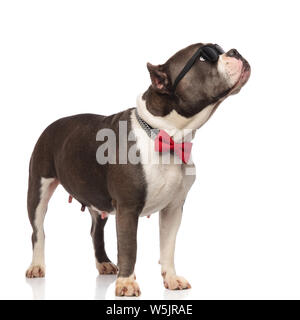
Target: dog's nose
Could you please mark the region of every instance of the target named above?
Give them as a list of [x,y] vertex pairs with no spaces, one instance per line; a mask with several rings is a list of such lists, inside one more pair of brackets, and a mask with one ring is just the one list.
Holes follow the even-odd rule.
[[229,57],[233,57],[239,59],[241,56],[237,50],[235,49],[230,49],[232,50],[228,51],[226,55]]

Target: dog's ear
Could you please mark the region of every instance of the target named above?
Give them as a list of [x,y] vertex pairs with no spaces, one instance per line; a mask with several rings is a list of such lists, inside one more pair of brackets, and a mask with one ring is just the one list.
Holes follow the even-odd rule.
[[162,65],[157,65],[157,66],[150,64],[152,63],[147,63],[147,67],[150,74],[150,76],[152,84],[153,89],[158,92],[163,93],[170,93],[169,89],[170,83],[170,82],[169,78]]

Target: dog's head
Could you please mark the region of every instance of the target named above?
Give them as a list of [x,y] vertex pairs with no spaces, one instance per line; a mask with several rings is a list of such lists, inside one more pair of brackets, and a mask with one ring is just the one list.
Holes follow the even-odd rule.
[[[232,94],[238,93],[241,88],[247,81],[250,75],[250,65],[239,53],[236,49],[232,49],[225,53],[218,45],[200,43],[189,46],[181,50],[171,57],[165,64],[155,66],[149,63],[147,65],[152,82],[151,89],[157,96],[168,100],[172,106],[162,112],[156,108],[152,109],[152,113],[157,112],[160,117],[166,115],[174,109],[181,115],[185,117],[191,117],[198,113],[207,106],[223,100],[228,96]],[[162,100],[159,97],[155,100]]]

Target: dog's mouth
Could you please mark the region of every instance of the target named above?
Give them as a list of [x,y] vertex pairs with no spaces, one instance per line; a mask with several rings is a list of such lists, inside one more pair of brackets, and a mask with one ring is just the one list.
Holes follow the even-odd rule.
[[247,82],[250,76],[251,72],[251,68],[249,64],[246,60],[243,60],[243,64],[241,73],[239,78],[236,83],[232,88],[230,91],[230,95],[233,95],[238,93],[241,89]]

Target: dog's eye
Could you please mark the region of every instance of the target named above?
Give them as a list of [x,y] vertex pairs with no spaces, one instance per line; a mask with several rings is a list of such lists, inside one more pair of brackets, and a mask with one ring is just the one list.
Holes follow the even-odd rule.
[[201,57],[200,55],[199,60],[203,62],[207,60],[202,56]]

